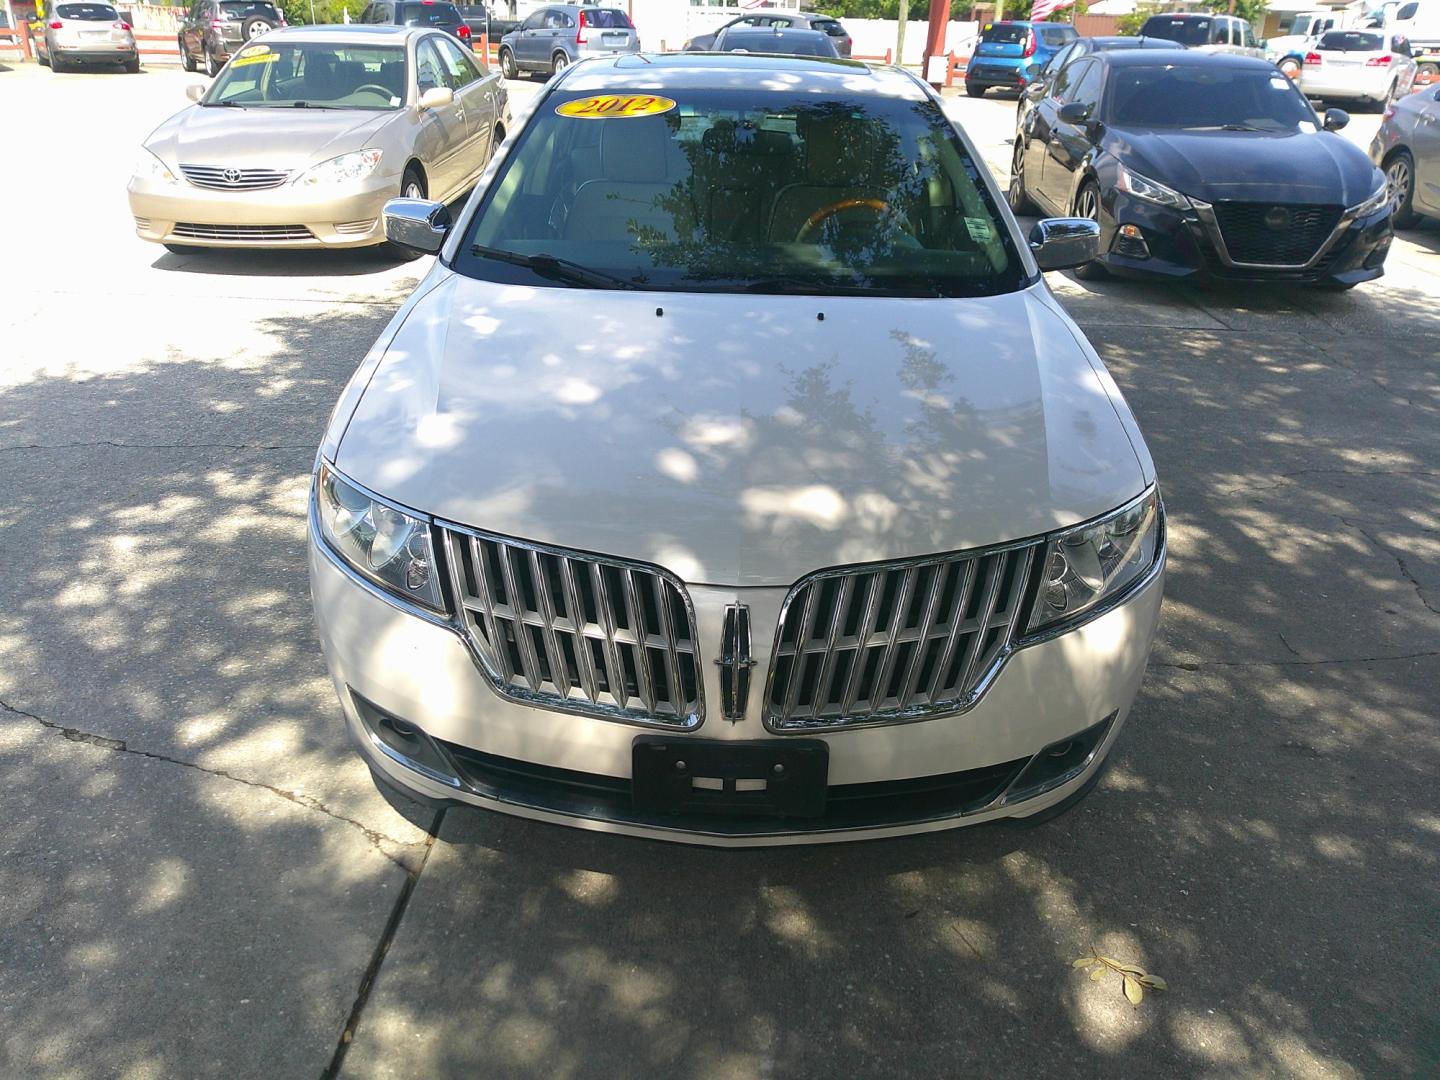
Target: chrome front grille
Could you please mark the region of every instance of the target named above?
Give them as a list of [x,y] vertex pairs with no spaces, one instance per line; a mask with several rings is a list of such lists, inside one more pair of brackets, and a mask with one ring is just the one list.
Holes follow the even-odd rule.
[[243,191],[268,189],[278,187],[286,182],[292,174],[287,170],[252,168],[240,168],[181,164],[180,169],[186,180],[193,185],[208,188]]
[[954,554],[878,567],[861,566],[824,571],[802,581],[792,589],[783,606],[767,689],[765,722],[773,731],[808,730],[904,722],[962,710],[971,705],[1009,648],[1021,620],[1030,569],[1040,547],[1039,543],[1001,550]]
[[178,238],[255,242],[298,240],[309,240],[314,236],[304,225],[220,225],[182,222],[173,225],[172,234]]
[[657,567],[530,544],[452,526],[442,527],[447,562],[460,616],[490,680],[501,694],[529,703],[621,720],[681,729],[698,726],[704,714],[693,613],[681,582]]

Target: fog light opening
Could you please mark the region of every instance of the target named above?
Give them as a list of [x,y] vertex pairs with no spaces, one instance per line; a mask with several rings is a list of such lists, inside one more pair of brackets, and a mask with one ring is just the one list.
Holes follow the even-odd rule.
[[351,696],[372,747],[394,762],[431,780],[456,789],[463,787],[458,771],[444,751],[420,728],[387,713],[351,690]]
[[1151,253],[1145,240],[1143,232],[1138,226],[1131,224],[1126,224],[1119,227],[1111,250],[1116,254],[1137,259],[1147,259],[1151,257]]
[[1118,714],[1118,710],[1086,730],[1048,745],[1036,753],[999,800],[1000,805],[1009,805],[1035,797],[1075,779],[1089,767]]

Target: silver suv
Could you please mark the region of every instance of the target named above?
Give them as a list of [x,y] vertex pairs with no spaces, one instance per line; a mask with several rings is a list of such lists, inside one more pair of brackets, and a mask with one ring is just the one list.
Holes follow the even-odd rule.
[[535,9],[520,26],[501,38],[499,58],[505,78],[516,78],[523,73],[536,72],[552,75],[586,56],[640,52],[639,36],[626,13],[616,8],[590,6],[552,5]]

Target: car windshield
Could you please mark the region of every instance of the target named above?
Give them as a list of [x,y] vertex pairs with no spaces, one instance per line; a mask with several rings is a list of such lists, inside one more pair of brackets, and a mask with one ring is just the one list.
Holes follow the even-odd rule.
[[[679,101],[651,95],[552,94],[523,132],[470,223],[454,266],[459,272],[492,281],[716,292],[975,296],[1013,291],[1026,276],[1001,216],[949,122],[930,102],[799,88],[768,91],[696,90]],[[757,81],[780,82],[778,76],[757,70]]]
[[218,77],[203,102],[204,106],[295,107],[346,109],[393,109],[401,107],[407,85],[404,46],[336,45],[329,42],[252,43],[237,54]]
[[999,24],[988,27],[982,32],[981,39],[985,43],[1019,44],[1025,43],[1029,34],[1029,27],[1013,24]]
[[789,29],[780,31],[747,29],[740,31],[727,31],[721,40],[720,51],[780,55],[834,57],[838,55],[826,36],[815,31]]
[[600,8],[582,9],[586,25],[603,29],[631,29],[631,24],[625,13],[616,9]]
[[1077,36],[1076,31],[1070,27],[1041,27],[1039,31],[1041,39],[1047,46],[1054,47],[1062,46]]
[[458,9],[451,3],[435,3],[424,0],[417,3],[402,3],[397,5],[396,14],[397,23],[409,26],[444,26],[453,25],[462,21]]
[[1316,131],[1315,112],[1287,77],[1274,70],[1203,64],[1123,67],[1113,69],[1108,94],[1110,123],[1118,127],[1155,127],[1197,129],[1248,129],[1276,132]]
[[1383,39],[1380,34],[1351,31],[1330,31],[1321,36],[1317,45],[1318,50],[1348,52],[1375,52],[1383,49]]
[[1169,18],[1162,16],[1154,16],[1147,20],[1141,31],[1143,36],[1158,37],[1190,46],[1206,45],[1209,41],[1212,20],[1208,18],[1192,19]]
[[119,20],[119,15],[116,9],[108,5],[88,3],[82,4],[65,4],[57,5],[54,9],[54,13],[59,19],[82,21],[98,21],[111,22]]

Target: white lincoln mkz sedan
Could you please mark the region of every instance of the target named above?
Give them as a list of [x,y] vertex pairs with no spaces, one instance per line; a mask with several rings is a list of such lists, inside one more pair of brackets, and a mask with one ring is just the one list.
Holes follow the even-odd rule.
[[310,576],[321,641],[348,727],[379,782],[417,798],[470,804],[569,825],[713,845],[800,843],[920,832],[1009,817],[1049,818],[1090,791],[1138,692],[1159,614],[1165,558],[1164,516],[1152,463],[1133,416],[1098,357],[1046,287],[1042,273],[1094,258],[1099,232],[1089,220],[1047,219],[1024,240],[976,152],[929,88],[905,72],[850,62],[694,54],[585,61],[548,84],[524,125],[503,144],[457,222],[441,204],[396,199],[385,210],[389,240],[440,256],[342,392],[319,453],[310,510]]

